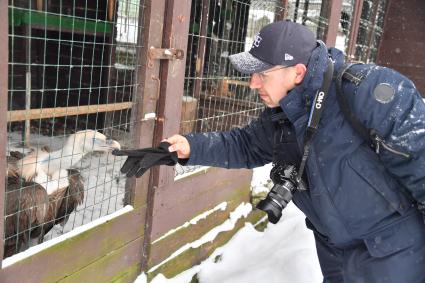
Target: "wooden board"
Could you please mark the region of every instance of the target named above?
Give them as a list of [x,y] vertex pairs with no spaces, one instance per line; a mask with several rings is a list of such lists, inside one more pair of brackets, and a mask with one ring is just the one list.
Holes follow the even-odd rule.
[[185,134],[193,132],[194,128],[197,110],[198,100],[195,98],[188,96],[183,96],[181,115],[180,131],[179,129],[180,134]]
[[[101,259],[113,252],[144,236],[144,222],[146,207],[140,209],[131,211],[107,222],[59,243],[0,270],[0,282],[5,283],[9,282],[13,283],[18,282],[55,282],[62,278],[70,276],[75,273],[80,271],[88,265]],[[137,257],[141,258],[142,251],[141,246],[141,241],[137,241],[140,245],[132,252],[137,253]],[[122,271],[116,270],[117,274]],[[104,272],[102,269],[97,272]]]

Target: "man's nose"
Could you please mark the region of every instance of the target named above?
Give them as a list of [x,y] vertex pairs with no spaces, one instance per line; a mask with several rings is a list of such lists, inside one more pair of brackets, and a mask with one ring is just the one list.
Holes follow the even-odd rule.
[[261,87],[262,83],[261,79],[257,76],[255,74],[251,76],[250,83],[249,87],[252,89],[259,89]]

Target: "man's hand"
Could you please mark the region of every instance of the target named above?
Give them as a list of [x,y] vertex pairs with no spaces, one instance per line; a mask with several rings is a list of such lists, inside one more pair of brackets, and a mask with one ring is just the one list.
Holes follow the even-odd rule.
[[180,135],[174,135],[169,138],[165,139],[166,142],[170,143],[170,147],[167,149],[171,152],[176,152],[179,159],[185,159],[189,158],[190,154],[190,146],[188,141],[184,136]]

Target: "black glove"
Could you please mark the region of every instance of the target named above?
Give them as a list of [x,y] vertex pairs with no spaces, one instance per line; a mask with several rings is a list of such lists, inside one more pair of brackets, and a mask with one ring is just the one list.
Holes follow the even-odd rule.
[[154,148],[146,148],[134,150],[114,150],[111,154],[118,156],[128,156],[127,160],[126,160],[121,169],[122,174],[123,172],[128,177],[134,176],[138,178],[144,174],[147,170],[154,166],[159,165],[167,165],[172,166],[176,164],[178,160],[177,153],[175,152],[169,152],[167,148],[171,145],[167,142],[161,142],[158,147]]

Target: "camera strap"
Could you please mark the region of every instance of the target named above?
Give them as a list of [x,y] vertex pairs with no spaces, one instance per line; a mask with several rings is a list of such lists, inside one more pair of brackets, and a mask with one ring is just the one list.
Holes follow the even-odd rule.
[[[331,58],[328,58],[328,63],[326,72],[324,76],[324,80],[321,87],[317,92],[311,108],[310,114],[304,138],[304,145],[303,154],[296,180],[299,185],[300,185],[304,171],[306,163],[310,150],[313,138],[318,128],[321,117],[323,112],[326,99],[328,95],[331,84],[333,77],[334,68],[334,64]],[[300,189],[306,189],[304,186],[299,186],[299,188]]]

